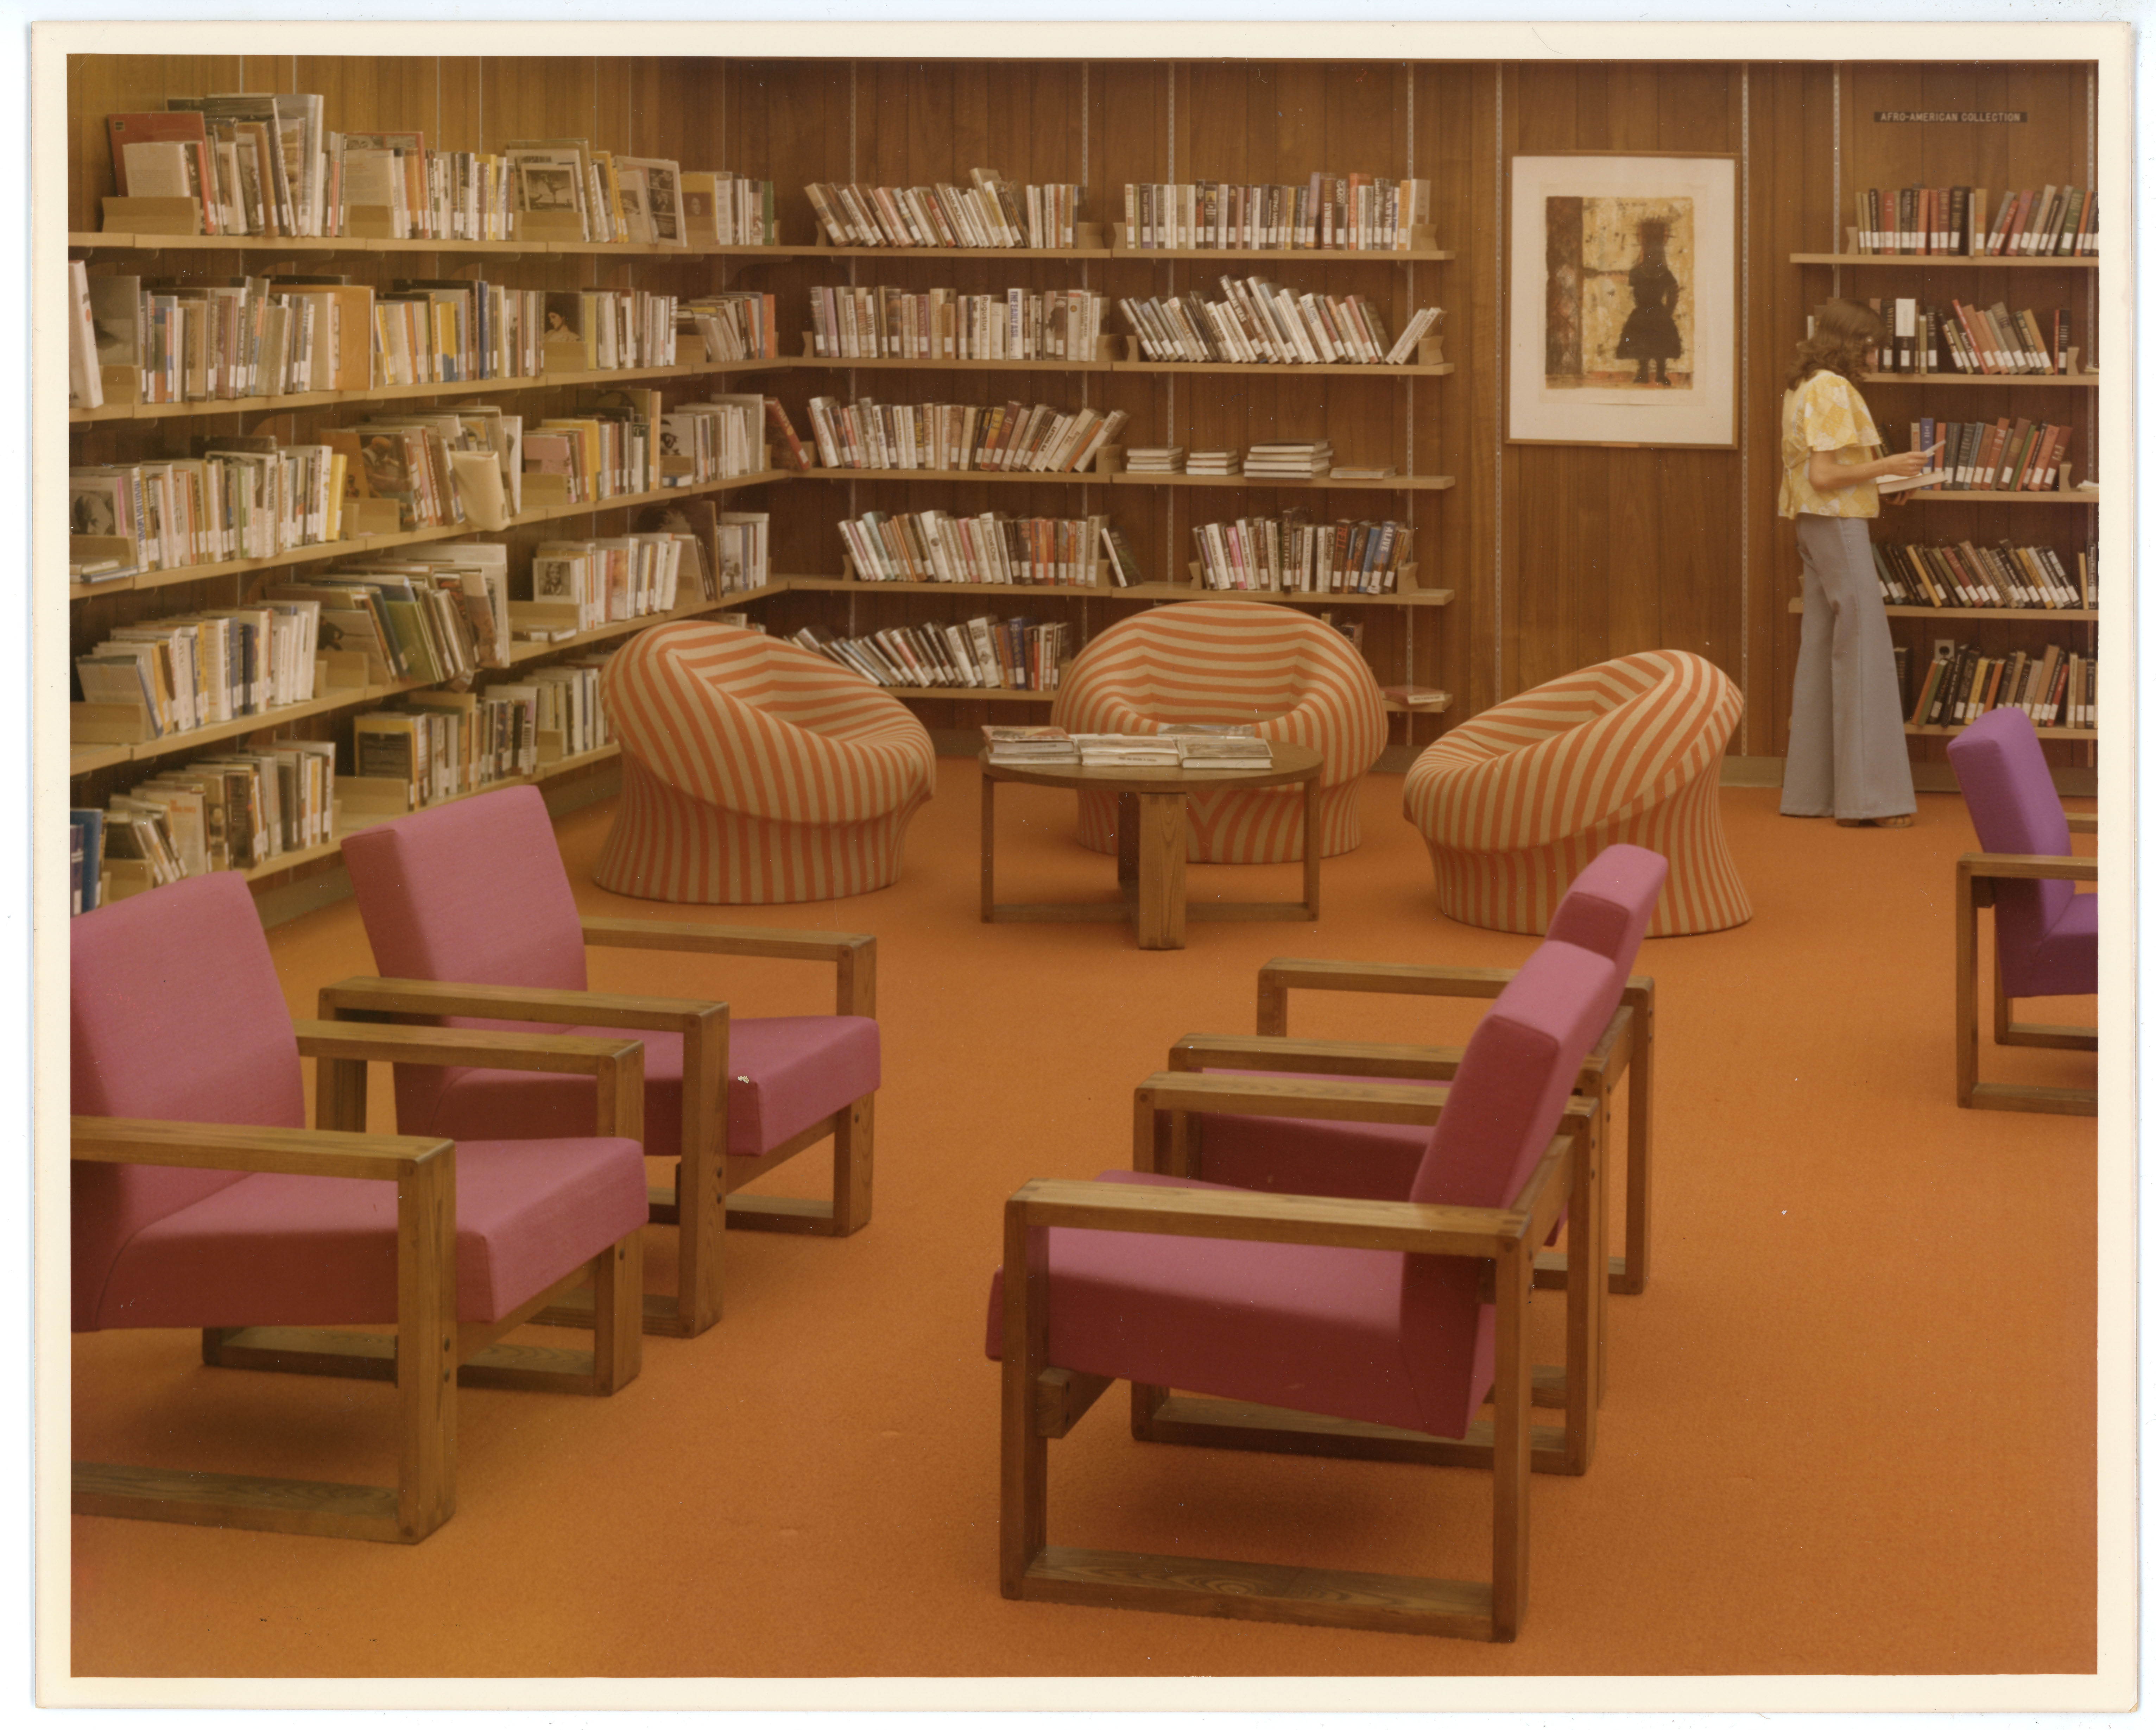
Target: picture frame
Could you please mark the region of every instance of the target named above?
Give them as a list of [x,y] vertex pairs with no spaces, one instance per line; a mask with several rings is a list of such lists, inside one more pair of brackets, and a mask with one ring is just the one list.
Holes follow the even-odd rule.
[[1738,440],[1737,157],[1732,153],[1580,152],[1512,158],[1507,295],[1507,440],[1515,443],[1734,448]]

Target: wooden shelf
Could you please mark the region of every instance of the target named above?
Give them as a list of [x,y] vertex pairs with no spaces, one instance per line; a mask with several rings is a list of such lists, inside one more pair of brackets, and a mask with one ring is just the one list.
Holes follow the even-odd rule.
[[788,364],[800,368],[829,370],[875,369],[888,370],[1016,372],[1072,372],[1103,373],[1124,368],[1127,363],[1106,361],[1040,358],[993,360],[965,359],[947,357],[924,358],[809,356],[795,356]]
[[1977,502],[2048,505],[2094,505],[2099,502],[2098,489],[2094,487],[2042,492],[1958,490],[1933,487],[1902,494],[1917,502]]
[[716,600],[699,602],[667,612],[644,615],[626,620],[613,620],[566,638],[548,641],[513,641],[508,647],[509,665],[515,667],[660,626],[694,618],[783,591],[783,584],[774,584],[754,590],[732,591]]
[[[2039,607],[1933,607],[1927,605],[1887,604],[1883,609],[1888,616],[1947,620],[2004,620],[2019,622],[2096,622],[2100,615],[2096,610],[2076,608],[2049,609]],[[1800,615],[1804,610],[1802,598],[1793,598],[1789,604],[1789,613]]]
[[1455,477],[1448,476],[1398,476],[1384,480],[1335,480],[1327,476],[1297,479],[1273,476],[1219,476],[1174,473],[1162,474],[1121,471],[1113,476],[1114,485],[1222,488],[1286,488],[1317,491],[1361,491],[1389,492],[1442,491],[1455,487]]
[[[2066,741],[2095,741],[2098,737],[2097,729],[2040,725],[2034,729],[2039,739]],[[1967,723],[1953,725],[1924,725],[1905,721],[1904,734],[1912,737],[1952,737],[1965,730]]]
[[1904,373],[1865,373],[1863,381],[1866,385],[1976,386],[2098,388],[2099,377],[2092,373],[2054,374],[2041,373],[1991,374],[1934,372]]
[[937,259],[1104,261],[1116,255],[1108,246],[1066,248],[944,247],[886,245],[870,246],[819,245],[788,248],[752,249],[757,252],[813,259]]
[[1277,592],[1257,590],[1206,590],[1188,584],[1147,583],[1131,585],[861,581],[840,577],[790,576],[775,579],[768,590],[756,591],[753,599],[783,592],[825,592],[914,594],[977,596],[1005,602],[1040,598],[1158,601],[1222,598],[1257,600],[1301,606],[1360,605],[1432,607],[1448,605],[1455,597],[1452,590],[1419,590],[1385,594]]
[[711,362],[634,368],[590,370],[417,384],[377,386],[362,390],[293,393],[277,397],[259,396],[110,405],[93,409],[69,409],[69,424],[121,420],[154,420],[225,414],[272,414],[340,404],[404,401],[444,396],[465,396],[586,385],[607,388],[639,381],[786,369],[799,363],[781,358],[733,362]]
[[1380,363],[1289,363],[1123,360],[1111,363],[1111,370],[1121,373],[1261,375],[1276,379],[1317,376],[1375,378],[1443,377],[1455,373],[1454,363],[1385,364]]
[[1122,590],[1119,594],[1165,599],[1229,599],[1260,600],[1297,606],[1368,605],[1401,607],[1441,607],[1450,604],[1455,595],[1450,589],[1423,589],[1384,593],[1279,591],[1255,589],[1206,589],[1190,584],[1147,584]]
[[1415,703],[1404,703],[1388,695],[1382,699],[1387,713],[1412,715],[1445,713],[1452,705],[1453,698],[1450,693],[1441,691],[1433,693],[1435,700]]
[[[70,601],[100,593],[146,590],[225,575],[263,571],[352,556],[368,555],[401,547],[495,533],[467,523],[297,547],[261,559],[222,561],[144,572],[96,584],[70,582]],[[667,488],[527,510],[509,519],[511,528],[690,497],[744,489],[792,477],[788,471],[771,470],[680,487]]]
[[1123,477],[1092,471],[1042,471],[961,469],[944,470],[881,468],[818,468],[793,473],[798,479],[855,481],[1031,483],[1036,482],[1104,486]]
[[1440,249],[1353,249],[1337,248],[1254,249],[1222,249],[1150,248],[1116,244],[1112,255],[1118,260],[1167,261],[1181,260],[1281,262],[1333,264],[1450,262],[1458,255],[1452,250]]
[[72,231],[67,239],[69,250],[79,251],[200,251],[311,254],[400,254],[451,252],[482,256],[569,255],[657,258],[690,260],[734,256],[779,256],[805,250],[761,246],[692,248],[645,244],[504,239],[381,239],[355,237],[146,234],[116,232]]
[[1134,595],[1137,590],[1101,584],[1029,584],[921,581],[861,580],[843,577],[791,576],[778,579],[788,591],[937,595],[975,596],[1000,602],[1024,601],[1045,597],[1060,599],[1094,599]]
[[2097,256],[2082,255],[2020,258],[1943,253],[1893,253],[1848,254],[1796,252],[1789,255],[1792,264],[1845,266],[1894,266],[1937,269],[2097,269],[2099,260]]
[[431,681],[405,679],[362,687],[332,687],[332,694],[317,697],[305,702],[270,708],[257,713],[204,727],[168,733],[157,739],[128,744],[90,748],[121,754],[110,761],[148,762],[223,741],[239,739],[281,728],[295,721],[374,704],[405,692],[429,687]]
[[71,744],[69,748],[69,779],[131,761],[130,747],[125,744]]

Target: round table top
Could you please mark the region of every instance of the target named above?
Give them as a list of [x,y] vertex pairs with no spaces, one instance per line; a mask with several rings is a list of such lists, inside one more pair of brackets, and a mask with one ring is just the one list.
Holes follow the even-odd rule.
[[1087,767],[1074,764],[989,764],[985,746],[979,759],[986,779],[1105,793],[1182,793],[1222,786],[1251,788],[1296,784],[1317,778],[1324,761],[1322,753],[1312,747],[1286,741],[1271,742],[1271,764],[1265,769],[1211,769],[1193,771],[1178,768],[1122,765]]

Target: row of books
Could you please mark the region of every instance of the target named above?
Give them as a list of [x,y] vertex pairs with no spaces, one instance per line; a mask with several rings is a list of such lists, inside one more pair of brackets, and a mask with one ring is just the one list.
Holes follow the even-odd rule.
[[829,637],[806,626],[792,636],[797,644],[860,673],[875,684],[889,687],[1052,690],[1057,687],[1068,655],[1069,628],[1064,621],[1036,622],[1021,615],[1001,621],[979,616],[959,625],[932,621],[888,629],[857,638]]
[[1414,227],[1430,222],[1430,191],[1427,179],[1394,180],[1376,176],[1317,171],[1295,185],[1204,183],[1124,184],[1124,246],[1137,249],[1404,250],[1412,245]]
[[1947,479],[1937,484],[1942,491],[2056,492],[2073,430],[2071,426],[2022,417],[2000,416],[1996,422],[1957,422],[1927,417],[1909,424],[1910,450],[1930,451],[1938,446],[1924,472],[1943,472]]
[[313,600],[320,605],[320,641],[323,651],[346,669],[341,682],[367,685],[403,681],[469,686],[480,668],[507,666],[510,635],[508,548],[500,543],[466,542],[402,550],[396,557],[375,559],[326,571],[288,576],[264,588],[264,600]]
[[857,183],[811,183],[804,189],[829,243],[834,245],[986,249],[1074,247],[1084,198],[1084,188],[1072,183],[1028,184],[1014,189],[993,169],[975,167],[970,171],[971,185],[877,186]]
[[196,437],[189,456],[72,468],[69,478],[70,548],[96,543],[95,553],[70,556],[70,580],[98,580],[233,559],[265,557],[300,545],[334,543],[341,538],[349,455],[326,443],[279,446],[266,436]]
[[1276,517],[1247,517],[1193,526],[1200,584],[1207,589],[1323,593],[1390,593],[1397,588],[1400,569],[1413,561],[1412,525],[1394,520],[1313,523],[1306,512],[1292,509]]
[[[465,279],[394,279],[385,290],[333,276],[270,276],[190,281],[88,272],[81,260],[70,261],[70,405],[100,408],[113,397],[149,404],[221,400],[544,375],[550,355],[556,370],[613,370],[675,364],[681,311],[672,296],[631,290],[534,291]],[[692,329],[712,328],[706,353],[726,359],[730,332],[747,322],[770,353],[777,353],[767,301],[752,322],[705,297],[686,314]]]
[[994,294],[968,294],[947,286],[916,290],[891,285],[863,286],[834,285],[808,290],[810,353],[816,358],[991,360],[1090,360],[1095,358],[1106,317],[1107,296],[1085,288],[1034,291],[1015,287]]
[[[519,635],[544,640],[571,636],[608,623],[674,611],[682,591],[686,563],[687,592],[706,600],[717,598],[713,585],[704,579],[702,550],[695,534],[660,532],[590,539],[542,541],[531,555],[531,588],[533,601],[564,608],[563,613],[538,615],[543,621],[520,630]],[[567,609],[574,609],[571,624]]]
[[1920,306],[1913,297],[1891,301],[1892,343],[1880,351],[1878,371],[1916,373],[2057,374],[2064,371],[2066,352],[2073,343],[2070,312],[2062,306],[2044,314],[2030,309],[2010,309],[2001,301],[1987,308],[1955,301],[1943,307]]
[[759,394],[717,394],[705,401],[680,403],[660,413],[660,478],[694,484],[761,472],[764,466],[764,435],[770,420],[770,400]]
[[74,914],[93,911],[101,902],[213,870],[254,868],[285,854],[333,839],[337,779],[335,745],[328,740],[279,740],[263,749],[208,756],[171,766],[109,799],[106,809],[78,808],[70,811],[70,907]]
[[2035,610],[2097,608],[2097,548],[2077,553],[2071,568],[2054,548],[2001,543],[1994,548],[1964,542],[1929,545],[1874,540],[1871,547],[1883,600],[1889,605],[1998,608]]
[[534,670],[514,681],[490,683],[473,692],[437,691],[411,693],[398,704],[357,716],[352,725],[353,781],[348,784],[346,803],[351,811],[385,806],[391,814],[462,796],[505,779],[535,773],[544,762],[598,749],[613,740],[601,697],[603,655]]
[[1195,288],[1182,295],[1118,301],[1146,359],[1154,361],[1294,364],[1400,364],[1415,353],[1419,342],[1443,316],[1441,308],[1424,307],[1414,312],[1396,342],[1390,337],[1383,313],[1368,296],[1296,293],[1255,276],[1241,282],[1225,275],[1220,278],[1224,298],[1213,301]]
[[516,238],[519,214],[542,213],[574,219],[578,238],[590,242],[668,245],[768,244],[775,233],[773,184],[722,171],[682,171],[676,161],[593,150],[584,138],[509,140],[492,152],[429,149],[421,129],[338,132],[325,128],[323,98],[316,93],[236,93],[168,99],[165,110],[107,115],[116,191],[122,196],[184,198],[199,208],[203,234],[265,237],[367,235],[382,238],[481,241]]
[[1007,584],[1090,585],[1094,583],[1106,518],[1098,515],[1075,518],[1009,517],[992,511],[970,517],[933,510],[896,515],[872,511],[839,523],[839,533],[861,580]]
[[774,295],[744,291],[720,291],[692,296],[678,303],[676,312],[677,341],[675,353],[680,357],[679,335],[695,335],[701,339],[706,361],[732,361],[779,358]]
[[1047,404],[879,404],[867,398],[847,404],[831,396],[809,399],[808,417],[819,460],[829,469],[1075,472],[1086,469],[1128,421],[1127,413],[1084,408],[1067,413]]
[[83,702],[141,708],[148,738],[212,726],[313,698],[322,603],[301,598],[181,614],[125,625],[75,659],[76,676]]
[[2035,653],[2018,650],[2006,655],[1987,655],[1966,644],[1942,643],[1928,667],[1910,712],[1911,724],[1958,726],[1971,723],[1996,707],[2020,707],[2038,728],[2092,729],[2096,725],[2096,657],[2064,651],[2054,643]]
[[1865,254],[1927,254],[2018,257],[2094,255],[2097,250],[2095,192],[2074,187],[2048,184],[2041,188],[2003,192],[1994,204],[1986,188],[1963,187],[1860,190],[1857,250]]

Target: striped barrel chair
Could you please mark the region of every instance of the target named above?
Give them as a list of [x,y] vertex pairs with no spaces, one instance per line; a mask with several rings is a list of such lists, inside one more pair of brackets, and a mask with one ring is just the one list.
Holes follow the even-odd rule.
[[638,635],[610,660],[601,686],[605,710],[623,747],[624,790],[618,813],[593,873],[601,888],[641,898],[702,904],[767,904],[836,898],[883,888],[897,878],[906,826],[934,789],[934,753],[927,729],[898,702],[854,673],[783,641],[729,626],[685,620]]
[[[1150,610],[1121,622],[1094,638],[1066,671],[1054,707],[1054,722],[1072,732],[1152,734],[1168,723],[1254,723],[1260,737],[1306,745],[1322,752],[1319,826],[1321,857],[1346,853],[1361,844],[1356,788],[1385,744],[1387,727],[1382,698],[1366,662],[1338,631],[1286,605],[1224,600],[1189,602]],[[1189,858],[1199,862],[1277,863],[1301,858],[1301,789],[1290,788],[1194,792],[1187,797]],[[1081,794],[1079,843],[1096,852],[1116,852],[1114,796]]]
[[1701,656],[1658,649],[1581,669],[1499,703],[1451,729],[1415,759],[1404,781],[1404,812],[1428,843],[1441,911],[1466,924],[1540,935],[1573,878],[1611,843],[1629,842],[1664,855],[1670,869],[1649,935],[1712,932],[1745,923],[1753,912],[1719,824],[1718,780],[1722,754],[1743,707],[1735,683]]

